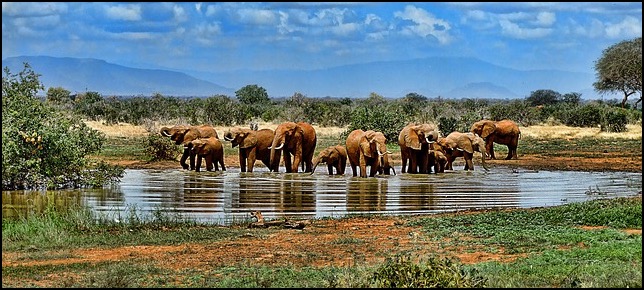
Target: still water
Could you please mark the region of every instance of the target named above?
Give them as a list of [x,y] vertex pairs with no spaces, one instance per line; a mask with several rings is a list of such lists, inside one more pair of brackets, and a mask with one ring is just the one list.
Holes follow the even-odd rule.
[[127,170],[120,183],[109,188],[56,191],[3,191],[3,218],[41,211],[47,203],[62,207],[77,205],[87,206],[104,218],[123,219],[134,211],[138,216],[162,212],[202,222],[226,225],[236,221],[249,220],[249,212],[259,210],[267,218],[297,217],[302,218],[338,217],[350,214],[375,213],[392,215],[436,213],[469,209],[494,208],[524,208],[552,206],[601,198],[641,195],[642,173],[613,172],[537,171],[495,166],[488,173],[482,170],[464,171],[459,169],[441,174],[401,174],[368,178],[352,177],[350,167],[345,176],[329,176],[324,165],[318,168],[314,174],[300,173],[294,174],[268,172],[264,167],[256,168],[254,173],[241,173],[238,168],[230,168],[224,172],[197,172],[181,170]]

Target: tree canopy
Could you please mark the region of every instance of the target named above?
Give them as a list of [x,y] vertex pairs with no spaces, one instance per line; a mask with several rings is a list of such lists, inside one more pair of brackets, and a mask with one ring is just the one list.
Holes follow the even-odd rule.
[[639,92],[639,98],[635,104],[640,103],[642,96],[642,37],[631,40],[625,40],[611,46],[604,50],[601,57],[596,61],[595,66],[597,80],[593,85],[596,91],[600,93],[622,92],[624,95],[622,102],[622,108],[627,101],[628,97]]

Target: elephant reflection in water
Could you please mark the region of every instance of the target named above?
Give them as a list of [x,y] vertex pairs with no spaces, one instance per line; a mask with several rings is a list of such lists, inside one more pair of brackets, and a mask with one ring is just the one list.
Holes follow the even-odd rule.
[[418,178],[418,182],[409,182],[417,179],[415,177],[409,181],[405,180],[401,180],[400,185],[400,198],[401,208],[404,210],[428,210],[435,209],[437,203],[434,186],[426,177]]
[[384,178],[372,178],[367,179],[349,179],[347,187],[347,211],[382,211],[386,210],[386,202],[388,187],[388,181]]
[[300,175],[292,174],[286,174],[282,176],[280,195],[280,201],[277,207],[277,211],[288,212],[315,212],[316,207],[315,190],[315,181],[311,180],[307,180]]
[[214,177],[210,175],[189,174],[184,177],[183,191],[178,190],[172,198],[164,198],[163,201],[171,203],[163,207],[170,208],[214,208],[221,207],[221,202],[223,198],[224,181],[222,177]]
[[279,203],[281,199],[281,181],[273,179],[259,179],[255,177],[259,174],[248,173],[244,174],[240,174],[239,181],[239,192],[233,191],[231,199],[231,208],[249,208],[254,210],[254,206],[259,204],[264,207],[273,206]]

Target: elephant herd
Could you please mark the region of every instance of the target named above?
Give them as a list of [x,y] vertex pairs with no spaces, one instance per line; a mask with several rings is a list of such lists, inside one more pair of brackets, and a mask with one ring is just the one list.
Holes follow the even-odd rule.
[[[392,152],[387,150],[387,139],[382,132],[371,130],[364,131],[359,129],[350,132],[345,143],[327,147],[314,156],[317,140],[316,130],[307,122],[285,122],[278,125],[275,130],[267,129],[233,127],[224,133],[223,139],[231,143],[233,148],[239,146],[239,162],[241,172],[252,172],[256,160],[260,160],[271,172],[279,172],[280,159],[283,159],[285,169],[287,173],[305,172],[313,173],[320,163],[326,163],[329,175],[344,175],[348,159],[353,176],[372,177],[378,174],[396,174],[391,158]],[[453,132],[443,137],[435,125],[424,123],[414,123],[406,125],[399,133],[398,144],[400,148],[402,164],[402,173],[416,174],[441,173],[447,170],[453,170],[452,163],[458,157],[463,157],[465,161],[464,170],[474,170],[473,161],[474,152],[481,152],[481,165],[487,170],[486,158],[495,159],[493,143],[508,146],[507,159],[517,158],[517,147],[521,132],[516,123],[510,120],[493,121],[484,119],[473,124],[469,132]],[[170,128],[166,127],[161,128],[161,135],[168,137],[178,145],[183,145],[184,150],[180,162],[181,168],[200,171],[202,159],[206,159],[206,170],[211,171],[225,170],[223,145],[215,129],[209,125],[193,126],[178,125]],[[189,157],[190,163],[185,163]]]

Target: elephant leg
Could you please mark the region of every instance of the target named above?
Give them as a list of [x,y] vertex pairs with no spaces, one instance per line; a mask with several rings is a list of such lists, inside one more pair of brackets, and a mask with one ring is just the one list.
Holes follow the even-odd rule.
[[217,164],[213,164],[213,157],[210,155],[205,158],[206,160],[206,170],[208,171],[212,171],[214,166],[215,171],[219,171],[218,170]]
[[333,165],[332,163],[328,163],[327,161],[327,167],[329,175],[333,175]]
[[469,153],[465,155],[464,156],[466,162],[465,169],[466,170],[474,170],[473,161],[473,154],[469,154]]
[[409,167],[407,172],[412,174],[416,174],[418,172],[417,170],[418,166],[417,161],[418,154],[417,156],[416,152],[412,152],[414,153],[410,154],[409,163]]
[[202,158],[199,156],[197,156],[196,164],[196,168],[195,166],[194,169],[196,172],[200,172],[201,165],[202,161]]
[[[245,150],[240,148],[239,151],[239,156],[240,172],[246,172],[246,165],[247,159],[246,152]],[[249,168],[250,171],[248,172],[252,172],[252,168]]]
[[[256,154],[256,148],[253,148],[253,149],[249,151],[247,155],[247,159],[248,165],[247,164],[248,172],[253,172],[255,162],[257,157]],[[270,171],[270,168],[269,169]]]
[[196,168],[195,166],[195,162],[196,154],[191,152],[189,157],[190,161],[190,170],[192,170]]
[[[293,159],[292,170],[293,173],[297,173],[298,171],[298,167],[302,161],[302,159],[301,155],[297,154],[295,154]],[[301,164],[304,165],[304,163]]]
[[360,160],[360,166],[359,164],[360,170],[360,177],[367,177],[366,170],[366,165],[367,167],[366,161],[366,157],[362,157]]
[[218,160],[220,161],[218,161],[221,166],[222,171],[226,171],[226,168],[224,164],[224,159],[222,155]]
[[291,157],[290,153],[288,152],[283,152],[284,157],[284,161],[287,174],[293,172],[292,168]]
[[407,171],[406,166],[407,168],[408,157],[407,159],[407,154],[402,151],[401,152],[402,169],[402,173],[406,173]]
[[190,154],[190,149],[188,148],[184,148],[184,150],[182,156],[180,160],[180,163],[183,169],[189,170],[190,169],[188,164],[186,162]]

